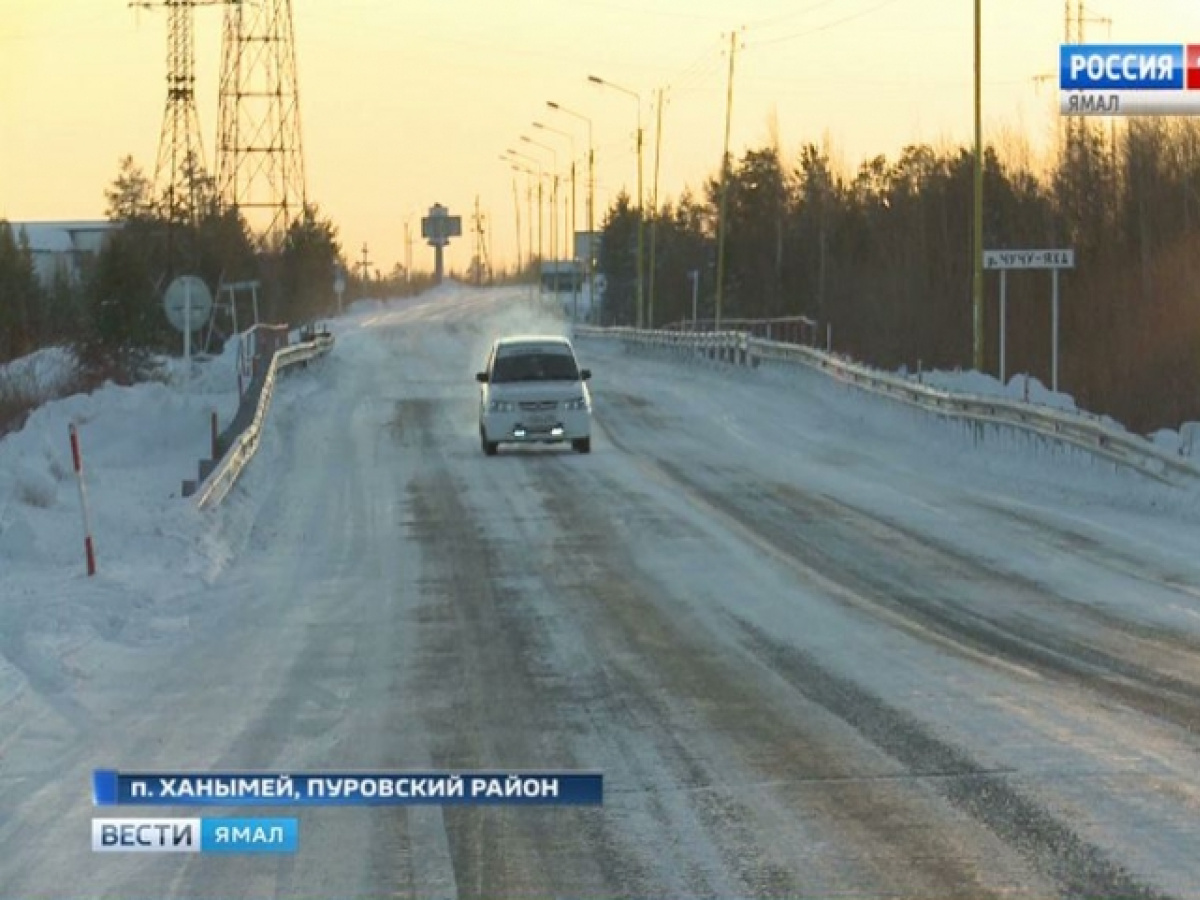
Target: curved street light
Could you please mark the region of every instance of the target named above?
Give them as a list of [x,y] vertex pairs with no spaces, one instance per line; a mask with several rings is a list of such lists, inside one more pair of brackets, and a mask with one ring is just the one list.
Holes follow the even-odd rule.
[[[577,320],[578,308],[578,286],[576,277],[574,236],[576,224],[576,163],[574,137],[570,132],[563,130],[536,121],[532,123],[534,127],[566,138],[569,144],[571,161],[570,167],[571,197],[569,213],[569,225],[565,221],[563,252],[563,258],[571,263],[571,278],[573,309],[572,318]],[[564,209],[565,218],[568,211]]]
[[644,280],[643,257],[643,231],[644,209],[642,180],[643,135],[641,111],[642,107],[640,93],[593,75],[588,75],[588,81],[603,87],[607,87],[634,98],[637,104],[637,128],[636,135],[638,214],[637,239],[637,283],[636,288],[637,310],[637,327],[642,329],[644,322],[644,303],[643,284]]
[[588,241],[587,245],[586,272],[588,281],[589,311],[595,310],[594,276],[595,261],[595,244],[594,239],[595,229],[594,206],[594,152],[593,123],[590,118],[576,111],[549,99],[546,103],[548,108],[585,123],[588,131],[588,185],[587,218]]
[[558,182],[559,178],[558,174],[557,153],[554,148],[549,145],[534,140],[527,135],[521,135],[520,140],[532,146],[550,153],[551,157],[551,167],[552,179],[551,183],[550,250],[552,259],[557,262],[558,253],[557,248],[557,238]]
[[538,254],[539,266],[544,257],[543,224],[543,186],[544,172],[541,161],[534,157],[509,148],[505,152],[512,157],[533,163],[537,170],[538,184]]

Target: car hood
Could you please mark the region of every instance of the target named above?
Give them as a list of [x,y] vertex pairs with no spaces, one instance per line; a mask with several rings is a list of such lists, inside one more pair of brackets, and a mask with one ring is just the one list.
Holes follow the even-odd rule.
[[488,385],[488,395],[490,399],[518,402],[525,401],[551,401],[561,402],[587,395],[582,381],[532,381],[530,382],[505,382]]

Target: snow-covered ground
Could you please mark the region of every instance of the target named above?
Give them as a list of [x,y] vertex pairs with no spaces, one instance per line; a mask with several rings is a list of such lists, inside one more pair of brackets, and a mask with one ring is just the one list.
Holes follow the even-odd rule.
[[[228,418],[237,400],[232,358],[215,359],[190,383],[144,385],[49,403],[0,447],[0,895],[38,897],[721,896],[1200,898],[1200,557],[1200,503],[1195,495],[1017,437],[988,439],[801,369],[740,370],[641,356],[605,339],[580,339],[581,364],[592,368],[597,431],[589,457],[544,447],[484,457],[477,446],[474,374],[495,335],[563,328],[516,291],[448,286],[402,302],[361,301],[329,324],[338,341],[327,360],[280,381],[259,454],[222,507],[202,515],[177,493],[207,448],[209,408]],[[301,852],[293,861],[90,855],[86,840],[92,768],[146,769],[567,768],[606,773],[603,810],[301,810]],[[101,573],[88,580],[66,432],[80,422]]]

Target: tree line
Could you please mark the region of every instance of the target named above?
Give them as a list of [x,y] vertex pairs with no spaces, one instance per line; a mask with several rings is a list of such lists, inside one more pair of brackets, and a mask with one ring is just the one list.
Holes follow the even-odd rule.
[[[1121,129],[1074,122],[1064,133],[1052,163],[1036,168],[1018,148],[987,147],[984,156],[984,246],[990,249],[1073,248],[1077,268],[1060,273],[1061,322],[1060,387],[1087,409],[1108,414],[1142,432],[1200,418],[1200,290],[1194,286],[1200,248],[1200,123],[1189,119],[1130,119]],[[788,157],[775,145],[750,149],[728,165],[725,267],[722,319],[805,315],[830,328],[835,350],[884,368],[971,368],[972,360],[973,150],[910,145],[895,158],[876,156],[848,173],[821,147],[810,143]],[[714,315],[720,179],[716,176],[643,218],[646,266],[654,233],[654,327],[692,318],[690,272],[700,273],[700,318]],[[1049,272],[1008,272],[1007,372],[1029,373],[1049,384],[1052,352]],[[605,323],[635,322],[638,209],[621,195],[605,215],[600,265],[606,276]],[[985,370],[999,372],[999,287],[996,273],[985,274]]]
[[220,285],[238,281],[259,281],[259,314],[262,321],[295,325],[312,321],[337,309],[332,276],[338,264],[347,272],[347,300],[357,299],[366,286],[344,262],[337,227],[313,206],[305,207],[283,233],[265,237],[254,234],[243,216],[219,202],[214,180],[195,170],[190,175],[191,190],[184,196],[156,195],[151,181],[132,158],[126,157],[105,193],[107,219],[115,225],[97,256],[83,259],[80,277],[71,277],[64,268],[57,271],[49,287],[37,279],[28,242],[8,224],[0,221],[0,363],[46,346],[69,345],[75,349],[89,384],[111,379],[124,383],[145,376],[154,353],[178,353],[182,338],[170,325],[162,309],[162,294],[173,277],[184,274],[200,276],[216,297]]

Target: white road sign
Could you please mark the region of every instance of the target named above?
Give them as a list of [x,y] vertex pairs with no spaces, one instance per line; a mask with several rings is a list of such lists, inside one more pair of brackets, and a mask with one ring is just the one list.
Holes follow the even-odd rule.
[[1074,251],[1067,249],[1040,249],[1038,250],[985,250],[983,262],[985,269],[1074,269]]
[[195,276],[180,276],[171,282],[164,297],[164,309],[170,323],[179,331],[187,333],[194,332],[203,326],[208,320],[213,308],[213,298],[207,286],[202,279]]

